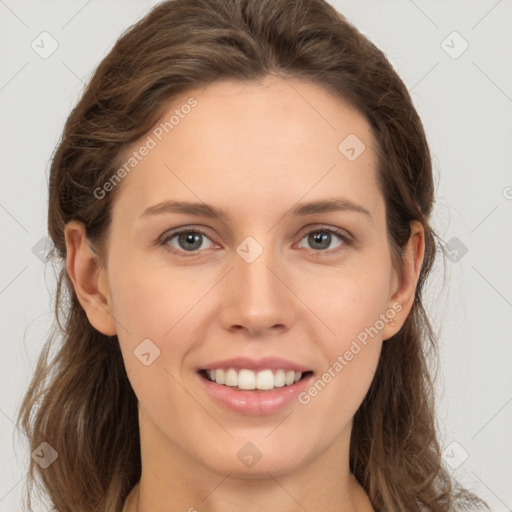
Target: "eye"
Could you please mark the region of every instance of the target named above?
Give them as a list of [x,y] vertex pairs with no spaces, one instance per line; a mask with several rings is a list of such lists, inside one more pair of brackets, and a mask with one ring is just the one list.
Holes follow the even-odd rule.
[[[206,233],[199,229],[188,229],[164,234],[159,243],[181,256],[194,256],[201,250],[214,248],[215,244]],[[309,231],[302,239],[297,247],[311,249],[319,254],[324,253],[337,252],[336,249],[351,244],[351,239],[344,231],[332,228],[326,228],[322,227]],[[308,246],[303,245],[304,240]]]
[[[201,249],[208,249],[213,247],[213,242],[209,239],[205,233],[197,229],[193,230],[189,229],[169,234],[161,240],[162,245],[167,245],[178,252],[190,252],[192,253]],[[205,246],[204,241],[210,242]]]
[[[341,246],[350,244],[350,241],[347,235],[343,232],[339,230],[331,228],[318,228],[307,233],[300,241],[305,240],[309,247],[316,251],[329,252],[324,249],[335,249]],[[337,244],[333,246],[331,244],[337,240]],[[299,247],[305,247],[300,245],[299,245]]]

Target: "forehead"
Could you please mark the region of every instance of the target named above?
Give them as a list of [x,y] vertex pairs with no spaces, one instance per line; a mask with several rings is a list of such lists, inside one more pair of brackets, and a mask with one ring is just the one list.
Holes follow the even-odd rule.
[[152,204],[174,198],[226,203],[247,209],[250,204],[267,209],[273,204],[292,205],[306,195],[311,199],[335,192],[345,193],[355,200],[377,201],[376,172],[377,159],[374,150],[374,140],[369,126],[363,115],[338,96],[334,96],[320,85],[270,77],[261,82],[220,81],[203,88],[193,89],[171,101],[166,111],[152,129],[123,153],[124,164],[146,146],[143,157],[139,157],[121,185],[123,189],[119,202],[130,201],[131,210],[140,212]]
[[[217,147],[220,152],[229,145],[230,152],[242,146],[245,154],[258,154],[260,158],[269,152],[275,158],[281,155],[289,157],[304,151],[318,149],[332,151],[337,155],[340,138],[352,133],[368,143],[373,144],[370,128],[363,115],[339,96],[334,95],[319,84],[269,76],[261,82],[223,81],[216,82],[205,88],[193,90],[172,102],[156,127],[164,130],[167,136],[165,122],[171,120],[173,112],[179,113],[193,97],[197,105],[179,119],[174,116],[176,124],[170,131],[180,143],[189,143],[185,149],[202,146],[211,150]],[[197,138],[180,138],[180,134],[187,135],[187,123],[191,129],[201,128],[196,132]]]

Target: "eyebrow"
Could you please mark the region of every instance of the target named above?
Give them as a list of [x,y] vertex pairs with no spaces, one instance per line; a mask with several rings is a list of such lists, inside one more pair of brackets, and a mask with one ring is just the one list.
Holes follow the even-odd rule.
[[[202,217],[213,218],[218,218],[222,220],[226,220],[230,217],[226,212],[205,203],[167,200],[145,209],[141,217],[171,213],[179,213]],[[345,198],[329,198],[331,199],[321,200],[300,204],[295,207],[285,215],[302,216],[339,211],[349,211],[363,214],[372,219],[371,213],[361,205]]]

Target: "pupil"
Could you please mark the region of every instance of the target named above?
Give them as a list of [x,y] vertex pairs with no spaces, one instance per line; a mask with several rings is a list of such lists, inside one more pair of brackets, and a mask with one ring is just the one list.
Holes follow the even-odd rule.
[[[201,245],[201,238],[200,240],[201,235],[196,233],[186,233],[188,234],[181,235],[181,238],[180,242],[184,242],[185,247],[183,248],[187,249],[186,245],[189,245],[188,249],[193,250],[198,249]],[[191,248],[190,245],[194,245],[195,243],[195,246]]]
[[324,249],[328,247],[330,243],[330,235],[329,233],[321,232],[316,232],[311,236],[312,242],[318,244],[323,245],[320,248]]

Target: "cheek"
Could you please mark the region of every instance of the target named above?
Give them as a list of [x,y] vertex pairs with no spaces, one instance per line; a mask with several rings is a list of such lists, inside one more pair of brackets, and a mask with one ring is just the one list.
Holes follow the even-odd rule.
[[137,337],[161,339],[187,314],[204,293],[205,285],[198,280],[191,280],[180,271],[170,272],[168,268],[159,267],[157,268],[145,265],[137,264],[137,260],[133,261],[128,260],[121,266],[112,269],[110,282],[113,292],[112,307],[117,320],[123,324],[132,337]]
[[205,292],[205,286],[198,282],[186,282],[181,272],[170,273],[168,269],[152,267],[140,264],[140,259],[125,259],[120,265],[112,265],[109,282],[112,290],[112,309],[118,325],[118,336],[127,372],[133,387],[141,402],[150,403],[162,392],[157,390],[169,389],[171,379],[169,373],[179,378],[179,365],[190,348],[190,338],[185,331],[194,315],[194,307]]
[[371,261],[360,261],[357,266],[336,274],[316,276],[314,289],[303,286],[300,292],[324,324],[323,329],[317,321],[314,338],[325,358],[325,367],[299,400],[306,408],[310,407],[310,412],[329,409],[333,425],[342,423],[354,415],[364,398],[373,379],[379,359],[382,343],[381,331],[385,325],[385,320],[390,321],[395,316],[386,316],[389,300],[391,269],[391,260],[381,256]]
[[[311,325],[316,327],[316,339],[320,333],[326,344],[336,351],[343,350],[344,346],[362,332],[373,327],[389,306],[391,270],[391,260],[380,253],[372,257],[357,257],[349,264],[340,268],[320,269],[311,274],[305,273],[297,274],[294,279],[296,293],[310,311]],[[376,327],[382,329],[381,321]]]
[[111,286],[114,291],[112,304],[114,313],[119,326],[118,336],[128,377],[141,406],[157,417],[162,416],[162,425],[167,421],[166,414],[175,414],[190,407],[190,398],[178,383],[181,379],[180,364],[190,349],[190,342],[186,332],[189,318],[193,317],[193,308],[205,290],[199,284],[187,286],[176,272],[176,279],[162,268],[136,267],[136,262],[125,261],[122,266],[112,268]]

